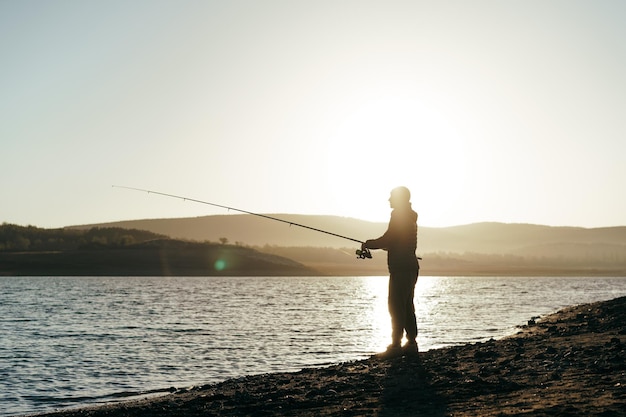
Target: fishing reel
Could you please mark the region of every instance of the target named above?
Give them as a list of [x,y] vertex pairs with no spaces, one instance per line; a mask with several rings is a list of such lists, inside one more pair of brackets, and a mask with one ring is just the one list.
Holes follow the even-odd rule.
[[372,259],[372,255],[368,248],[364,248],[366,249],[358,249],[356,250],[356,254],[358,259]]

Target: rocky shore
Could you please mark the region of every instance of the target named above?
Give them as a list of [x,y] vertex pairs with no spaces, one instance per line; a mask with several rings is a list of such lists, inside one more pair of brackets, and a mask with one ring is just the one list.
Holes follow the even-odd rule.
[[296,372],[259,375],[230,380],[218,384],[177,391],[160,397],[48,414],[48,417],[68,417],[249,416],[509,416],[513,415],[548,416],[626,416],[626,296],[614,300],[571,307],[522,326],[518,334],[501,340],[433,350],[420,354],[419,359],[409,357],[386,359],[378,357]]

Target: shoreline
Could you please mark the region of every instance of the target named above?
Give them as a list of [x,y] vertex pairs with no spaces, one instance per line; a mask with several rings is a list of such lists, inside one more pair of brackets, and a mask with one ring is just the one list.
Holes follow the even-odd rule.
[[517,334],[502,339],[431,350],[420,354],[420,361],[410,358],[381,359],[375,357],[318,368],[306,368],[300,371],[247,376],[155,397],[41,414],[40,417],[65,417],[224,416],[401,416],[495,416],[529,414],[534,416],[593,415],[626,415],[626,296],[612,300],[569,307],[522,326]]

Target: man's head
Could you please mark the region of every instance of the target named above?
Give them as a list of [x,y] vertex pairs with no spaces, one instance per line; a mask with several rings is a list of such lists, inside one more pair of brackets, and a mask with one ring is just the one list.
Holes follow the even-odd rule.
[[405,206],[410,203],[410,192],[408,188],[403,186],[401,186],[393,189],[390,196],[389,200],[391,208],[396,208]]

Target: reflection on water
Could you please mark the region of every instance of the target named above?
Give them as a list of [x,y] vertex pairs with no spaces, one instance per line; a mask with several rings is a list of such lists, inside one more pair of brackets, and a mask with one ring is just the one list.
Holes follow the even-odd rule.
[[466,342],[483,341],[490,338],[499,338],[514,333],[517,326],[524,324],[532,317],[547,314],[569,305],[609,299],[626,295],[626,278],[549,277],[509,277],[505,278],[489,277],[421,277],[417,287],[417,305],[420,334],[419,341],[429,348],[434,348]]
[[[249,277],[245,278],[197,277],[148,278],[0,277],[0,403],[3,407],[0,416],[48,410],[56,407],[111,400],[111,394],[209,383],[243,375],[300,369],[304,367],[358,359],[383,350],[389,342],[390,326],[387,310],[387,277]],[[543,278],[419,277],[416,295],[420,350],[499,337],[515,332],[515,326],[525,323],[530,317],[548,313],[567,305],[613,298],[626,294],[626,278]]]

